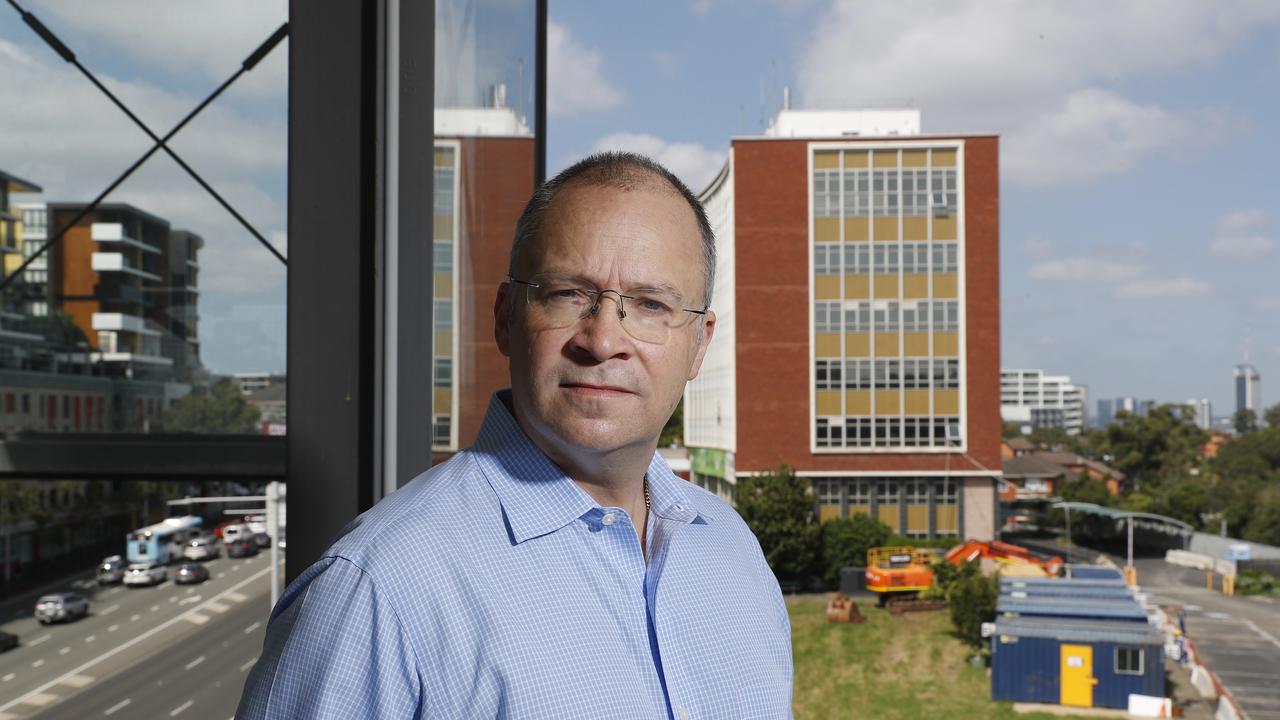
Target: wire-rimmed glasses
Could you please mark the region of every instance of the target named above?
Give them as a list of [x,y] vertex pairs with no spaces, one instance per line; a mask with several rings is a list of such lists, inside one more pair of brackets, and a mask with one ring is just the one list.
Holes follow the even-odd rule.
[[531,319],[537,326],[550,329],[568,327],[588,317],[596,317],[607,294],[616,301],[619,320],[623,328],[636,340],[654,344],[663,344],[668,340],[672,329],[685,326],[699,316],[705,316],[707,309],[684,308],[679,293],[659,288],[637,288],[626,291],[596,288],[580,277],[556,274],[539,274],[525,281],[508,275],[510,281],[524,286],[527,307]]

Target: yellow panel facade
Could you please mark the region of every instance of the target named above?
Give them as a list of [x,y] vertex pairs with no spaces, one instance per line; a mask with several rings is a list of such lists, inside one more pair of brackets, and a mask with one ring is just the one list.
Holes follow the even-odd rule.
[[940,389],[934,391],[934,413],[938,415],[958,415],[960,410],[959,405],[959,391],[954,389]]
[[956,505],[937,505],[935,511],[935,532],[939,534],[953,534],[958,533],[958,509]]
[[898,508],[895,503],[894,505],[882,505],[878,507],[878,519],[882,522],[890,527],[891,531],[895,533],[899,532],[899,523]]
[[870,356],[870,333],[847,333],[845,337],[845,354],[849,357],[866,357]]
[[933,219],[933,240],[957,240],[957,224],[955,216],[937,217]]
[[865,390],[850,390],[845,392],[845,402],[846,414],[852,416],[869,416],[871,413],[871,391]]
[[903,334],[903,355],[909,357],[921,357],[929,355],[929,338],[928,333],[918,332],[911,332]]
[[907,533],[928,533],[928,520],[929,512],[928,505],[914,504],[907,505]]
[[821,217],[814,220],[814,233],[815,241],[820,242],[839,242],[839,218],[833,217]]
[[824,505],[826,504],[820,506],[820,522],[825,522],[840,517],[839,509],[839,505]]
[[902,218],[903,232],[903,239],[909,241],[924,241],[928,239],[928,231],[927,218],[923,216],[908,216]]
[[898,152],[895,150],[883,150],[873,152],[873,167],[878,168],[894,168],[898,167]]
[[929,294],[928,276],[919,274],[910,274],[902,276],[903,283],[902,294],[905,299],[918,299],[927,298]]
[[928,163],[927,151],[923,150],[904,150],[902,153],[902,166],[909,168],[918,168],[927,167]]
[[850,217],[844,219],[845,231],[845,242],[865,242],[869,240],[869,217]]
[[890,241],[899,239],[898,228],[898,218],[894,217],[875,217],[873,220],[873,239],[880,241]]
[[840,287],[840,280],[839,276],[819,275],[814,278],[815,285],[814,290],[816,300],[836,300],[840,299],[841,288]]
[[840,357],[840,336],[835,333],[820,333],[815,335],[815,356],[821,358]]
[[450,356],[452,353],[452,333],[448,331],[436,331],[434,334],[434,344],[432,349],[434,356]]
[[433,408],[443,411],[452,407],[451,398],[451,392],[447,389],[442,389],[436,388],[433,393]]
[[875,357],[897,357],[899,354],[899,335],[895,333],[875,333]]
[[933,334],[934,348],[933,356],[938,357],[958,357],[959,353],[958,342],[958,333],[953,331],[940,331]]
[[845,168],[866,168],[868,164],[868,153],[865,151],[846,151],[844,154],[844,164]]
[[841,404],[841,393],[837,390],[820,390],[815,392],[816,415],[824,416],[843,415]]
[[434,272],[433,296],[437,298],[452,298],[453,294],[453,280],[452,273],[448,272]]
[[847,274],[845,277],[845,297],[852,299],[866,299],[870,297],[870,291],[871,279],[869,275],[857,275]]
[[935,298],[958,298],[958,289],[957,274],[953,273],[942,273],[933,275],[933,294]]
[[849,503],[847,507],[850,518],[856,514],[869,515],[870,513],[870,506],[865,504],[857,504]]
[[433,238],[437,240],[453,240],[453,215],[435,215],[433,218]]
[[828,151],[815,153],[814,158],[814,169],[837,169],[839,166],[839,153],[835,151]]
[[434,166],[451,167],[453,164],[453,152],[449,149],[436,148],[434,152]]
[[874,285],[874,293],[873,297],[877,299],[898,299],[898,277],[895,275],[876,275]]
[[936,149],[932,151],[932,165],[935,167],[954,167],[956,164],[956,151],[953,149],[940,150]]
[[929,390],[910,389],[904,391],[904,415],[912,416],[929,415]]
[[877,390],[875,393],[875,414],[879,416],[892,415],[897,415],[901,414],[900,394],[898,390]]

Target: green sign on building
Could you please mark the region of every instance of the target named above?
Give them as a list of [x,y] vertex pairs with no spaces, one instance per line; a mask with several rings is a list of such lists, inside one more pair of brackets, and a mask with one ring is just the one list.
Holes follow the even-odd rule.
[[694,473],[705,476],[712,476],[725,479],[726,475],[726,452],[718,449],[689,447],[691,468]]

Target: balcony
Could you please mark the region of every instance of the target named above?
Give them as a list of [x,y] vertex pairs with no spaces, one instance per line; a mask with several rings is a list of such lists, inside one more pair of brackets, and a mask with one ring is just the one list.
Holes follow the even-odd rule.
[[120,272],[156,282],[162,279],[158,276],[133,267],[121,253],[93,252],[91,259],[91,266],[94,271],[101,272]]
[[146,327],[146,322],[143,318],[123,313],[94,313],[91,319],[93,331],[100,331],[129,332],[144,336],[155,337],[161,336],[160,332]]
[[91,228],[91,236],[93,240],[102,243],[118,243],[134,247],[146,252],[157,254],[161,254],[161,249],[125,235],[122,223],[92,223]]

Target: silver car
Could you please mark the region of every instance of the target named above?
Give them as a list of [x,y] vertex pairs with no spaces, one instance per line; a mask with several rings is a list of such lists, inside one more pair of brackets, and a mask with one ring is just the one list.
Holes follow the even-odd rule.
[[221,552],[220,542],[215,538],[211,537],[198,537],[189,541],[183,549],[183,557],[188,560],[198,561],[211,559],[219,557]]
[[126,586],[145,585],[154,585],[164,582],[167,578],[167,570],[163,565],[146,563],[131,563],[126,571],[123,582]]
[[38,600],[35,607],[35,617],[42,624],[48,624],[53,622],[70,621],[88,614],[88,602],[85,597],[77,593],[56,593],[42,596]]
[[99,585],[104,585],[118,583],[122,581],[125,573],[125,561],[120,555],[114,555],[103,559],[98,567],[97,574],[97,581]]

